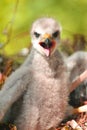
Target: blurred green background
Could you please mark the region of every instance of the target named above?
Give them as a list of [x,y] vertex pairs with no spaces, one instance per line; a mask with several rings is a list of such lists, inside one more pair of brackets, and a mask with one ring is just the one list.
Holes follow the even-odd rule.
[[[28,33],[31,27],[32,22],[38,18],[40,17],[49,16],[54,18],[60,22],[62,26],[62,40],[70,38],[72,39],[72,36],[77,36],[78,34],[85,37],[86,40],[87,30],[87,0],[45,0],[1,0],[0,3],[0,49],[0,53],[4,53],[7,55],[12,55],[18,53],[22,48],[31,46],[30,45],[30,40],[29,33]],[[70,47],[69,49],[71,49]],[[74,35],[75,34],[77,35]],[[64,48],[63,49],[64,51]]]

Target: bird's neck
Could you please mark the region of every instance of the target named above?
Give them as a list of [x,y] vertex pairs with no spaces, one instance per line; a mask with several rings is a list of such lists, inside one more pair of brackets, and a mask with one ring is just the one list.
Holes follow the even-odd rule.
[[54,51],[56,52],[51,56],[49,57],[45,57],[43,56],[33,48],[32,49],[30,55],[31,67],[32,65],[33,69],[39,72],[46,73],[50,73],[47,75],[53,74],[54,75],[57,71],[57,69],[59,69],[58,72],[59,70],[61,74],[61,70],[60,67],[64,67],[64,64],[63,59],[61,55],[58,51]]

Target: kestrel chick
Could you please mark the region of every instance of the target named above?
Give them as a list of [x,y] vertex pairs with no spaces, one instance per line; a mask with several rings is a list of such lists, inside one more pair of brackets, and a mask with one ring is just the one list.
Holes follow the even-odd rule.
[[67,68],[64,61],[63,57],[59,51],[60,50],[57,50],[60,39],[61,27],[54,19],[50,18],[46,17],[48,18],[41,18],[35,21],[32,26],[31,31],[31,36],[32,48],[30,53],[28,57],[22,66],[18,69],[7,79],[3,88],[0,92],[0,119],[9,121],[11,123],[15,123],[18,129],[19,130],[46,130],[57,127],[58,124],[63,120],[65,113],[67,105],[69,92],[69,84]]

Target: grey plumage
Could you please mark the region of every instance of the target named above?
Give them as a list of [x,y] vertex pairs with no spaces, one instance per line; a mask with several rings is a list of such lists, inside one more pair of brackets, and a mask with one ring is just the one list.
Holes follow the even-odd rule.
[[71,81],[75,80],[75,78],[85,71],[87,68],[87,52],[79,51],[76,52],[70,56],[66,59],[67,66],[70,73],[70,79]]
[[[22,66],[17,70],[7,79],[3,88],[0,92],[0,119],[2,120],[6,119],[7,121],[11,123],[15,123],[17,126],[18,130],[47,130],[53,127],[54,128],[61,122],[64,117],[67,105],[68,100],[69,88],[69,84],[67,68],[65,64],[64,60],[61,54],[57,48],[60,38],[60,33],[61,29],[60,26],[54,19],[50,18],[41,18],[34,22],[34,23],[31,30],[31,38],[33,46],[32,47],[31,52],[26,60]],[[47,43],[45,43],[45,39],[49,39]],[[57,36],[53,35],[56,31]]]

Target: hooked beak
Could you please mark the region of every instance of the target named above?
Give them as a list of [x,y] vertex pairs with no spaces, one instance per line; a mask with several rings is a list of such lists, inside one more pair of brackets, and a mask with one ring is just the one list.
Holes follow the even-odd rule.
[[56,44],[56,43],[51,36],[52,35],[47,34],[46,33],[43,37],[42,41],[39,43],[42,48],[43,46],[44,52],[46,55],[46,56],[50,56],[50,55],[54,49]]

